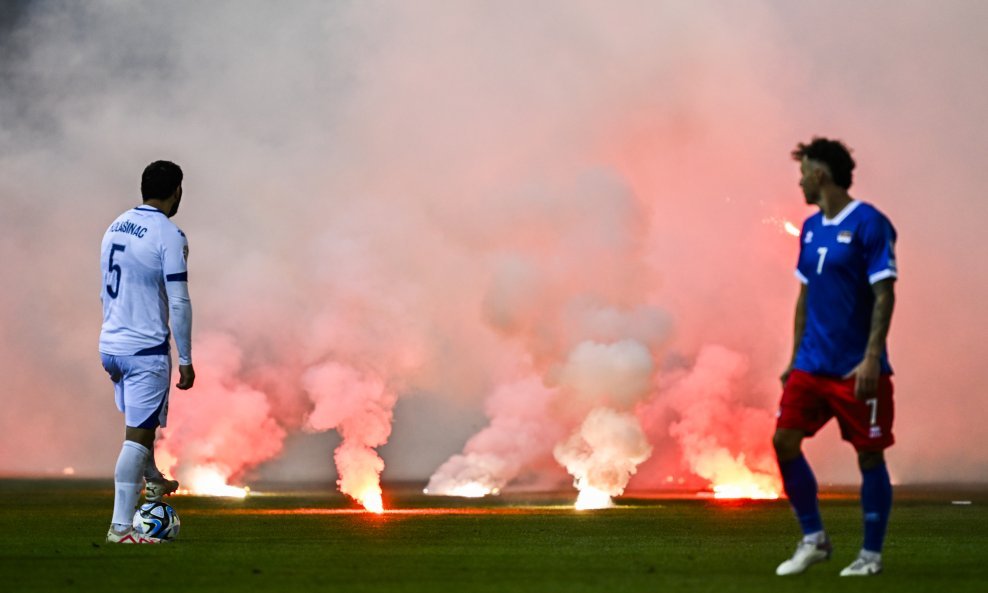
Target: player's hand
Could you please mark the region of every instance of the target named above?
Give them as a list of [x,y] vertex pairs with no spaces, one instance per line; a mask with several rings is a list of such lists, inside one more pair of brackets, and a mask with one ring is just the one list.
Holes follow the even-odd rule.
[[188,365],[179,365],[179,371],[180,377],[176,387],[181,390],[188,390],[193,386],[195,379],[195,372],[192,364]]
[[853,370],[844,377],[846,380],[854,376],[856,380],[854,393],[856,400],[863,401],[873,397],[877,389],[878,381],[881,369],[878,358],[866,356]]

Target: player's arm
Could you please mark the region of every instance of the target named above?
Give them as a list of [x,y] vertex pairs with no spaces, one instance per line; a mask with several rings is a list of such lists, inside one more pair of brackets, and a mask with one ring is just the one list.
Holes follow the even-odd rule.
[[881,361],[886,349],[886,343],[895,302],[894,283],[898,275],[895,254],[896,231],[886,218],[876,218],[862,228],[862,242],[865,258],[868,263],[866,271],[874,296],[869,335],[863,359],[846,377],[855,376],[855,397],[862,401],[873,397],[878,385],[878,381],[881,371]]
[[188,276],[186,258],[188,246],[185,236],[175,229],[173,236],[168,230],[164,239],[163,260],[163,270],[165,277],[165,285],[169,306],[169,322],[179,356],[179,367],[180,379],[177,387],[184,390],[192,387],[195,377],[194,368],[192,364],[191,346],[192,309],[188,289]]
[[872,289],[875,296],[868,342],[863,360],[849,375],[856,376],[855,397],[860,400],[871,398],[877,388],[878,380],[881,370],[881,358],[885,351],[887,337],[889,330],[895,302],[894,285],[895,278],[887,278],[872,284]]
[[870,329],[868,345],[865,354],[866,358],[880,359],[881,355],[885,352],[887,336],[890,328],[891,319],[895,303],[894,284],[893,277],[876,282],[872,287],[875,297],[872,315],[872,321]]
[[807,284],[802,282],[800,283],[800,292],[797,300],[794,318],[794,334],[793,347],[790,362],[780,378],[784,385],[793,369],[797,352],[805,329],[806,321],[806,306]]

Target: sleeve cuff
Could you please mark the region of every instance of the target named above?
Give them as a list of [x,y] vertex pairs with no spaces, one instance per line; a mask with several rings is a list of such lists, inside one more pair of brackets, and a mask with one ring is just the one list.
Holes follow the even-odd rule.
[[874,284],[882,280],[890,278],[897,278],[897,271],[890,269],[885,269],[874,273],[869,276],[869,283]]
[[797,269],[794,273],[795,276],[802,284],[807,285],[809,284],[809,279],[804,275]]

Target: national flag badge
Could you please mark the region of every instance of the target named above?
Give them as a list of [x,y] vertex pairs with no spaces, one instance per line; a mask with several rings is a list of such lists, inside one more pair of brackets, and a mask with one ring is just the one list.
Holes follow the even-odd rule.
[[847,244],[851,243],[852,238],[853,234],[851,231],[841,231],[837,236],[837,242],[840,243]]

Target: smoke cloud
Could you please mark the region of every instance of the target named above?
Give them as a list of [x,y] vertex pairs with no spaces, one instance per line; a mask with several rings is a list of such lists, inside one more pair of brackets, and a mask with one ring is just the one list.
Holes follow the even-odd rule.
[[198,468],[208,468],[213,474],[236,481],[243,477],[244,472],[275,456],[281,451],[285,430],[272,416],[268,396],[238,379],[242,371],[242,359],[240,350],[232,336],[202,332],[196,343],[196,356],[201,366],[210,370],[197,378],[194,392],[175,392],[170,403],[169,424],[156,448],[156,457],[160,469],[177,477],[180,482],[191,482]]
[[[183,480],[205,466],[235,482],[275,475],[303,479],[331,475],[350,496],[379,493],[378,479],[430,479],[429,489],[551,487],[599,475],[607,492],[672,485],[694,487],[774,475],[769,444],[782,371],[791,349],[797,243],[782,227],[814,213],[803,204],[789,150],[817,133],[845,139],[859,163],[851,193],[885,210],[898,229],[901,272],[890,342],[898,404],[890,465],[898,481],[965,480],[988,472],[988,454],[969,443],[987,418],[978,383],[988,283],[977,224],[988,216],[979,178],[988,126],[985,110],[988,6],[978,2],[831,2],[824,6],[771,0],[682,2],[398,3],[138,2],[21,1],[0,13],[0,250],[8,266],[1,295],[0,474],[109,476],[123,430],[95,349],[99,326],[97,243],[111,219],[138,201],[139,173],[147,163],[164,157],[183,166],[185,198],[175,221],[189,236],[197,386],[174,394],[158,460]],[[821,484],[858,481],[853,454],[830,426],[806,448]],[[296,456],[288,440],[327,447],[315,455]],[[332,455],[321,431],[339,432],[340,444]]]
[[337,363],[327,363],[309,369],[302,378],[303,385],[315,405],[308,417],[306,427],[313,430],[338,429],[343,439],[333,456],[340,476],[338,483],[342,492],[368,505],[380,506],[381,493],[380,475],[384,468],[384,462],[373,449],[386,443],[390,434],[394,407],[397,397],[379,378],[363,376],[354,369]]
[[603,407],[592,410],[575,433],[555,447],[554,456],[575,479],[575,486],[582,491],[588,487],[613,497],[621,495],[638,466],[650,456],[652,448],[634,415]]

